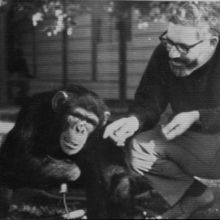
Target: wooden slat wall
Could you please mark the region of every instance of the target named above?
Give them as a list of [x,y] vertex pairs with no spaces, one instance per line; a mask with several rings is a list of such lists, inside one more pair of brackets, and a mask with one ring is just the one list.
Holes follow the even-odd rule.
[[[77,25],[73,32],[72,36],[68,37],[68,41],[67,48],[68,48],[67,59],[68,82],[75,83],[79,83],[97,92],[101,97],[109,99],[119,99],[119,89],[118,85],[119,73],[118,46],[118,42],[114,40],[111,42],[98,42],[97,71],[97,82],[92,82],[92,63],[91,22],[91,17],[88,15],[77,18]],[[49,37],[43,32],[36,31],[35,41],[36,47],[36,62],[37,70],[36,77],[31,84],[31,93],[35,93],[43,90],[47,90],[61,85],[62,81],[62,37],[60,34],[57,36]],[[138,19],[133,15],[132,24],[132,40],[128,44],[128,49],[127,54],[128,60],[127,93],[127,98],[132,99],[135,91],[145,68],[154,48],[158,43],[158,35],[166,28],[165,24],[158,23],[150,24],[146,30],[142,30],[138,29]],[[23,47],[30,67],[31,69],[33,66],[33,53],[32,49],[33,37],[31,33],[24,33]]]
[[133,99],[135,92],[136,89],[140,81],[144,71],[151,56],[154,49],[158,44],[159,42],[158,37],[166,28],[166,24],[164,23],[151,23],[147,24],[150,25],[145,29],[139,29],[138,26],[138,19],[134,12],[132,18],[132,40],[133,41],[129,42],[128,49],[128,65],[127,70],[128,68],[127,87],[127,95],[128,99]]
[[6,48],[5,33],[6,29],[5,25],[6,21],[6,16],[3,10],[1,11],[0,9],[0,104],[6,104],[7,102],[7,81],[7,74],[6,57]]

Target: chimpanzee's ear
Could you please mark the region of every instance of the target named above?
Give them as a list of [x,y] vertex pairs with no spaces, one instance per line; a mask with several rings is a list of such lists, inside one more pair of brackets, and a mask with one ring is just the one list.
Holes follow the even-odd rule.
[[52,108],[56,113],[58,110],[60,105],[64,103],[68,98],[69,97],[67,93],[68,92],[63,91],[59,91],[53,96],[52,100],[51,105],[52,103]]
[[106,122],[107,124],[109,117],[110,119],[111,113],[109,111],[105,111],[104,114],[104,119],[102,125],[102,126],[106,125]]

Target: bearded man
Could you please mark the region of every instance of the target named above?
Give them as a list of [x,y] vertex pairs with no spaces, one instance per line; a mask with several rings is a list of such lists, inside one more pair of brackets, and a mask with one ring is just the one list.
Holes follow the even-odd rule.
[[[142,79],[137,89],[133,106],[130,109],[129,114],[107,126],[103,138],[109,137],[119,145],[124,145],[127,138],[132,137],[129,145],[124,148],[126,152],[128,165],[135,171],[148,179],[150,185],[160,193],[170,206],[169,210],[163,214],[161,218],[182,219],[189,218],[195,211],[211,204],[215,198],[212,191],[195,177],[214,179],[220,179],[220,47],[219,40],[220,30],[219,3],[193,2],[185,2],[180,4],[175,13],[170,17],[167,30],[159,38],[161,42],[154,52],[143,75]],[[163,126],[158,126],[158,121],[169,103],[172,109],[173,116],[169,122]]]

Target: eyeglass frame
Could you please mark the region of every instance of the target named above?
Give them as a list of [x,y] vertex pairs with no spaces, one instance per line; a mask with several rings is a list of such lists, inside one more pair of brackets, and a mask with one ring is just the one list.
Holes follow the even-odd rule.
[[[179,43],[175,43],[171,40],[167,38],[163,38],[167,33],[167,31],[163,32],[159,37],[159,39],[162,44],[168,51],[172,49],[173,45],[179,53],[183,55],[187,55],[192,48],[198,45],[203,42],[205,41],[203,40],[201,40],[191,45],[187,45]],[[167,47],[167,43],[168,44],[171,46],[170,49]],[[182,48],[184,50],[181,50],[181,46]]]

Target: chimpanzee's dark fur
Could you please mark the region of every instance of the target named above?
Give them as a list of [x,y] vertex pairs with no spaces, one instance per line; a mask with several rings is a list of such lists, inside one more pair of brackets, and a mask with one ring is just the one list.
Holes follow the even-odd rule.
[[[9,133],[1,148],[0,161],[0,179],[1,188],[6,194],[0,196],[3,201],[0,200],[0,208],[6,213],[12,190],[21,187],[39,187],[46,188],[66,182],[70,184],[74,181],[74,176],[77,176],[80,167],[81,174],[80,180],[85,186],[88,202],[88,218],[119,218],[127,217],[132,206],[132,201],[131,197],[132,193],[131,187],[132,181],[128,174],[124,161],[123,152],[122,148],[117,147],[109,140],[102,140],[103,127],[99,126],[88,139],[85,147],[77,154],[72,156],[68,156],[61,151],[59,144],[59,138],[62,127],[63,113],[59,114],[53,111],[51,107],[51,100],[56,92],[47,92],[35,96],[28,101],[21,110],[18,116],[15,126]],[[84,108],[95,113],[99,118],[102,123],[103,119],[103,113],[107,108],[98,97],[96,102],[97,106],[87,106],[85,101]],[[75,85],[67,89],[76,100],[70,104],[77,107],[77,97],[91,93],[84,88]],[[69,180],[73,177],[72,181]]]

